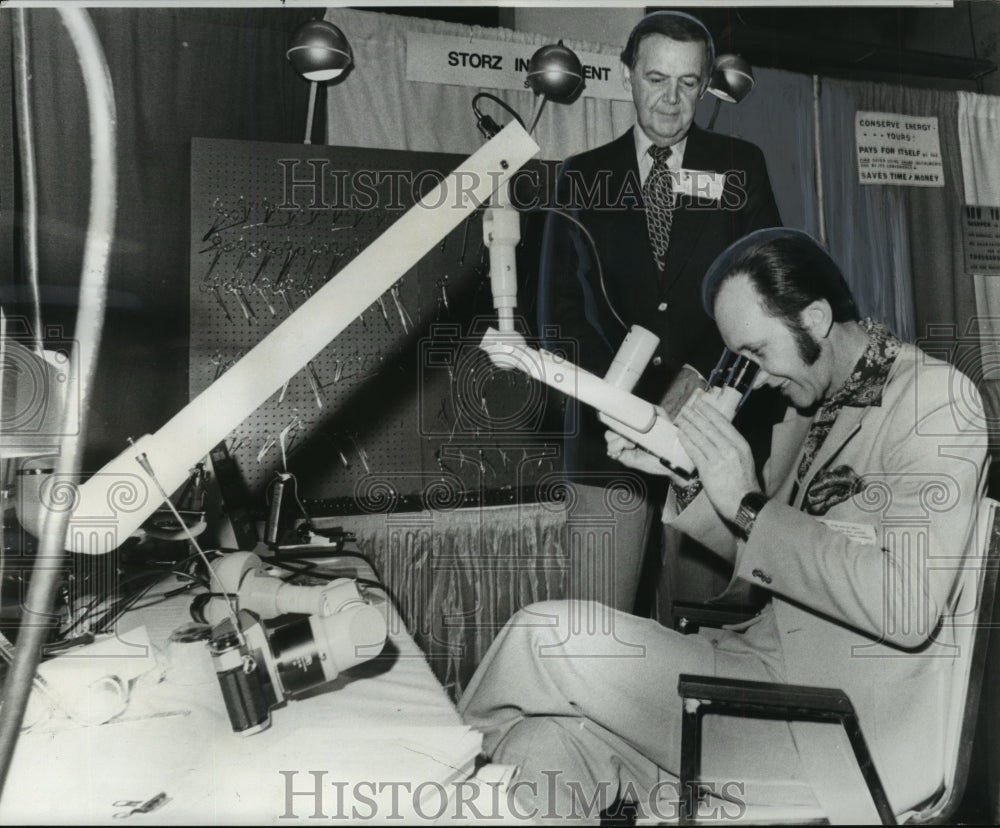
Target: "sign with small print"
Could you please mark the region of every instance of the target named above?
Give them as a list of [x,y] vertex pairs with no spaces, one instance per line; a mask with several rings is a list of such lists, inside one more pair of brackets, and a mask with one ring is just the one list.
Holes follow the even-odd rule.
[[962,209],[963,246],[965,270],[966,274],[993,275],[1000,275],[1000,206],[965,205]]
[[944,173],[940,145],[937,117],[912,116],[893,113],[858,111],[855,116],[855,131],[859,181],[861,185],[870,184],[935,187],[944,187]]

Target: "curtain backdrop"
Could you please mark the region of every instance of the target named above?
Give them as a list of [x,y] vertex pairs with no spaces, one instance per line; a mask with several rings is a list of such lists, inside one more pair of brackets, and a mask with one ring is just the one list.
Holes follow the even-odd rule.
[[[556,41],[556,35],[541,35],[498,28],[485,28],[346,9],[330,9],[325,17],[343,29],[354,51],[354,67],[342,81],[327,87],[327,144],[469,154],[482,144],[471,108],[471,100],[478,88],[407,81],[406,76],[406,31],[540,45]],[[756,70],[756,86],[752,94],[737,106],[722,104],[715,129],[754,142],[764,150],[783,223],[815,233],[818,229],[814,180],[810,78],[776,70]],[[621,134],[634,123],[634,109],[630,101],[608,101],[582,96],[570,105],[548,103],[533,134],[544,160],[559,160],[607,142]],[[527,121],[536,100],[531,91],[483,89],[499,96]],[[573,50],[618,56],[622,44],[565,41]],[[697,122],[707,126],[716,99],[707,94],[698,107]],[[503,124],[507,119],[502,111],[497,117]]]
[[[808,76],[772,69],[754,69],[755,85],[751,93],[738,104],[721,103],[713,131],[747,140],[760,147],[765,156],[769,175],[783,224],[819,236],[815,170],[812,79]],[[709,123],[717,98],[707,93],[696,110],[696,123],[705,126]]]
[[[957,125],[964,176],[964,202],[969,205],[1000,206],[1000,97],[959,92]],[[981,384],[991,425],[991,447],[996,468],[1000,454],[1000,341],[1000,277],[977,274],[973,276],[976,305],[975,312],[982,350],[983,380]],[[1000,742],[1000,664],[1000,636],[995,632],[1000,625],[1000,605],[994,611],[994,631],[991,635],[980,714],[982,718],[978,730],[986,735],[977,746],[985,757],[985,762],[974,759],[971,784],[986,788],[991,808],[992,822],[1000,822],[1000,758],[996,750],[987,748]]]
[[[964,178],[964,198],[967,205],[1000,206],[1000,97],[960,92],[958,96],[958,129]],[[984,378],[991,380],[1000,380],[1000,276],[976,274],[974,280],[977,316],[982,340]]]
[[[960,117],[959,102],[965,96],[951,91],[910,88],[867,83],[842,84],[861,109],[937,118],[944,175],[944,187],[887,187],[874,189],[897,190],[905,208],[904,239],[909,251],[916,342],[938,356],[946,357],[976,381],[985,401],[991,424],[990,441],[994,456],[1000,447],[996,426],[998,422],[997,383],[984,379],[982,365],[991,361],[980,353],[980,317],[998,317],[1000,311],[987,294],[977,303],[977,280],[965,270],[961,223],[962,207],[972,199],[984,198],[987,205],[999,190],[992,182],[998,181],[997,156],[1000,147],[995,129],[991,134],[989,112],[995,116],[997,97],[977,96],[967,118]],[[961,131],[967,130],[968,140],[962,140]]]
[[886,187],[882,189],[899,191],[905,205],[916,340],[918,345],[950,324],[960,339],[974,310],[974,293],[971,281],[963,275],[960,212],[962,201],[962,168],[956,128],[957,106],[955,92],[865,83],[844,84],[857,101],[859,109],[890,112],[937,118],[944,177],[944,187]]
[[[586,608],[588,624],[613,633],[613,615],[602,607],[611,602],[604,596],[614,590],[614,554],[631,539],[618,537],[616,516],[630,504],[614,500],[602,514],[577,514],[572,493],[566,502],[386,515],[351,516],[349,520],[360,551],[368,558],[388,588],[407,627],[428,658],[431,667],[453,698],[458,699],[496,634],[510,616],[520,608],[534,601],[586,594],[599,600]],[[572,555],[596,558],[586,573],[570,561]],[[590,575],[603,579],[600,584],[579,583],[576,579]],[[632,507],[642,504],[641,498],[630,501]]]
[[[354,53],[354,67],[342,80],[327,87],[327,143],[332,145],[359,146],[454,153],[468,156],[484,142],[476,127],[470,102],[477,88],[406,81],[406,35],[408,31],[528,44],[540,47],[555,38],[500,28],[488,28],[340,8],[328,10],[325,18],[344,30]],[[541,148],[540,159],[559,159],[610,140],[623,132],[632,121],[632,103],[581,97],[571,105],[548,104],[532,136]],[[536,101],[532,91],[484,89],[505,101],[527,122]],[[575,50],[618,56],[621,47],[569,40],[564,44]],[[482,106],[502,124],[510,118],[487,100]]]
[[[902,339],[912,342],[915,336],[905,193],[902,187],[858,184],[854,129],[855,111],[885,108],[866,104],[867,87],[823,80],[820,97],[820,126],[823,181],[823,206],[827,245],[834,259],[842,268],[863,316],[871,316],[885,321]],[[901,111],[890,105],[887,111]]]
[[[1000,97],[960,92],[958,96],[958,114],[957,123],[964,177],[964,204],[1000,206]],[[972,337],[978,333],[981,351],[982,379],[980,389],[983,393],[990,422],[991,446],[994,457],[1000,459],[1000,275],[973,274],[975,304],[974,322],[968,332]]]
[[[297,28],[313,16],[307,10],[219,9],[102,9],[89,9],[108,62],[117,108],[118,210],[115,240],[110,261],[108,306],[90,414],[85,469],[95,469],[122,451],[128,438],[156,430],[187,402],[189,184],[190,138],[202,137],[299,142],[306,119],[308,84],[295,74],[284,53]],[[38,175],[40,279],[47,347],[55,347],[72,336],[88,211],[90,163],[86,99],[73,48],[55,10],[33,8],[26,11],[31,73],[31,92]],[[0,301],[6,310],[24,308],[25,295],[14,277],[0,283]],[[0,65],[0,91],[10,88],[10,63]],[[3,54],[9,56],[10,14],[5,14]]]

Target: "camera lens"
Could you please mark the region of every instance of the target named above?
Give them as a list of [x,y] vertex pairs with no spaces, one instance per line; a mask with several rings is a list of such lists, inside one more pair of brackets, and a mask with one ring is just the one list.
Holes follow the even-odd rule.
[[308,618],[303,618],[297,621],[283,625],[272,632],[270,638],[270,645],[282,687],[290,696],[306,691],[327,680],[322,664],[325,654],[320,652]]

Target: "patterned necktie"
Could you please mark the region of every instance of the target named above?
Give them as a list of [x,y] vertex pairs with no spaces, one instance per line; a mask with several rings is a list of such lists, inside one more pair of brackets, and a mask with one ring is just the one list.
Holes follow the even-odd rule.
[[667,165],[667,160],[671,154],[671,148],[652,145],[648,151],[653,159],[653,165],[643,187],[643,197],[645,202],[648,231],[657,266],[660,271],[664,270],[665,258],[669,242],[673,212],[673,194],[672,177]]

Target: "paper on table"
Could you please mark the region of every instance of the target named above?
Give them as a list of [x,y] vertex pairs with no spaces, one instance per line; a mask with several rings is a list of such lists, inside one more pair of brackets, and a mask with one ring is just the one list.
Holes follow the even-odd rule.
[[115,635],[103,637],[88,645],[72,648],[61,655],[39,664],[38,673],[44,683],[49,702],[59,707],[57,712],[65,714],[75,722],[96,725],[108,721],[124,711],[128,703],[131,681],[158,668],[145,627],[140,627],[129,632],[128,641]]

